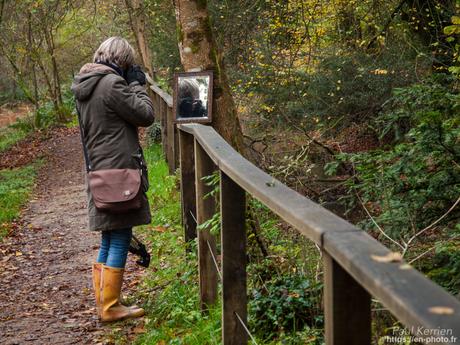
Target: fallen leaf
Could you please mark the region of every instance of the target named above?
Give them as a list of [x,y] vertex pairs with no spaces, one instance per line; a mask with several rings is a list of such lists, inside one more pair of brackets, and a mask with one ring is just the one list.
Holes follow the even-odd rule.
[[429,310],[431,313],[441,315],[451,315],[454,313],[454,309],[449,307],[441,306],[433,306],[435,307],[430,307]]
[[132,330],[133,333],[138,334],[146,333],[146,331],[144,327],[142,326],[136,326],[138,327],[134,327]]
[[6,262],[10,259],[12,255],[7,255],[9,256],[5,256],[2,260],[2,262]]
[[400,253],[396,252],[391,252],[386,255],[381,256],[377,255],[371,255],[371,257],[374,261],[382,263],[401,262],[402,260],[402,256]]

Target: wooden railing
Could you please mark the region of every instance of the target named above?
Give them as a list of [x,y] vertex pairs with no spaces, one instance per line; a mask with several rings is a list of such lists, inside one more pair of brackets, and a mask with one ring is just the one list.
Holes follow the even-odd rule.
[[178,147],[178,141],[177,132],[174,126],[174,121],[172,108],[173,106],[173,100],[172,96],[163,91],[149,76],[147,76],[150,86],[150,96],[153,100],[156,120],[161,124],[161,133],[162,145],[166,160],[167,160],[170,173],[174,172],[177,166],[179,152],[175,149]]
[[[246,193],[256,198],[285,221],[321,248],[324,268],[324,297],[325,337],[327,345],[369,345],[371,341],[371,295],[379,301],[418,338],[429,344],[460,344],[460,302],[406,263],[384,246],[363,231],[291,189],[253,165],[232,148],[212,127],[196,124],[184,124],[178,126],[180,160],[182,217],[187,242],[198,236],[200,296],[203,311],[218,300],[218,279],[222,284],[222,344],[246,344],[250,335],[247,328],[246,253],[245,213]],[[214,198],[203,197],[213,189],[202,180],[216,171],[220,174],[221,252],[221,268],[217,267],[216,240],[207,229],[196,231],[196,227],[212,217],[216,211],[217,206]],[[152,89],[158,96],[156,102],[166,101],[156,89]]]

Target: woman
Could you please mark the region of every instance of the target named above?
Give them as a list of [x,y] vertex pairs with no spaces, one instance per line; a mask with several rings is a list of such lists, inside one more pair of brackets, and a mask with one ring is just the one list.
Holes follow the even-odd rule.
[[179,117],[186,118],[205,117],[207,114],[205,107],[204,108],[201,99],[200,101],[200,96],[199,85],[197,81],[186,78],[181,78],[179,81]]
[[[145,165],[139,142],[137,127],[145,127],[151,125],[154,120],[153,104],[144,89],[145,75],[134,63],[134,50],[124,38],[112,37],[102,43],[94,54],[93,63],[84,64],[72,85],[82,128],[82,140],[87,149],[91,170],[95,171],[103,169],[142,169]],[[133,226],[150,223],[151,218],[149,206],[145,193],[148,187],[146,170],[142,175],[141,207],[127,213],[110,213],[96,208],[91,193],[87,187],[89,224],[90,230],[101,231],[101,244],[97,260],[93,265],[93,283],[98,314],[102,321],[114,321],[144,315],[143,309],[135,306],[128,307],[119,303],[124,270]]]

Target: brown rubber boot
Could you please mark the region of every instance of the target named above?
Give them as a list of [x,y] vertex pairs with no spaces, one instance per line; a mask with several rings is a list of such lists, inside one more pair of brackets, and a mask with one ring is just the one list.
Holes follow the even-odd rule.
[[93,263],[92,268],[93,289],[94,291],[96,304],[96,308],[98,316],[101,317],[101,310],[102,312],[101,305],[100,295],[101,289],[101,276],[103,263]]
[[102,308],[100,317],[103,322],[107,322],[120,320],[128,318],[136,318],[144,315],[144,309],[135,306],[127,307],[121,304],[119,300],[123,278],[124,269],[105,266],[102,266],[101,283],[101,291],[100,295],[101,305]]

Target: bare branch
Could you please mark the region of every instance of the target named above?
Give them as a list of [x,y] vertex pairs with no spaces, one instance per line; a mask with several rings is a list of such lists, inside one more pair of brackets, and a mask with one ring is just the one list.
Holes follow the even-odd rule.
[[370,213],[368,209],[367,209],[358,193],[357,192],[355,193],[361,205],[365,211],[368,216],[380,232],[382,235],[394,244],[401,248],[403,251],[404,253],[408,245],[404,246],[402,245],[398,242],[392,238],[387,234],[385,232],[381,226],[376,222],[374,218]]
[[[418,237],[425,232],[432,228],[448,215],[450,213],[451,213],[460,202],[460,197],[459,197],[454,204],[450,207],[448,211],[435,221],[426,227],[415,234],[409,239],[407,243],[407,247]],[[408,250],[406,249],[403,253],[403,255]]]

